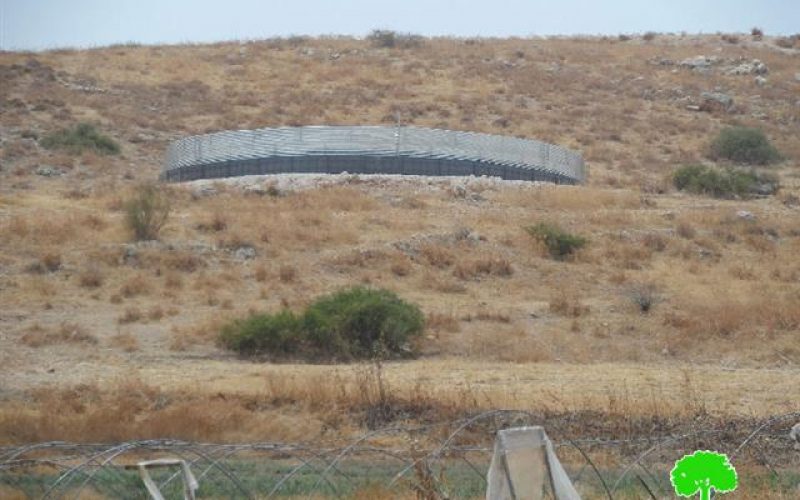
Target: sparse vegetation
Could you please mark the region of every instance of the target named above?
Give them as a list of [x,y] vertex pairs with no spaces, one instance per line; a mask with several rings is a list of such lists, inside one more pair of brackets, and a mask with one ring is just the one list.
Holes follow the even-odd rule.
[[[233,442],[269,439],[323,441],[363,434],[367,422],[380,422],[393,415],[414,424],[499,407],[562,412],[569,416],[588,410],[594,420],[641,414],[648,424],[674,421],[686,415],[685,373],[701,382],[694,390],[715,418],[786,413],[788,401],[800,401],[793,367],[800,364],[797,334],[800,322],[797,208],[800,203],[797,174],[795,55],[774,46],[777,36],[757,44],[741,33],[735,46],[716,35],[661,35],[645,44],[640,33],[623,38],[458,39],[428,38],[420,48],[380,48],[378,42],[343,37],[266,40],[208,45],[1,53],[0,236],[0,342],[12,387],[0,406],[0,435],[6,443],[51,440],[109,441],[166,437]],[[535,138],[581,150],[591,171],[587,186],[561,186],[497,183],[489,179],[391,180],[349,175],[341,184],[319,188],[277,177],[243,190],[244,179],[163,186],[173,209],[156,242],[132,243],[124,206],[141,180],[157,178],[166,142],[174,137],[218,130],[309,123],[309,117],[340,124],[397,123]],[[216,343],[222,326],[258,313],[291,310],[300,321],[316,296],[357,284],[387,288],[424,309],[431,325],[408,344],[419,359],[384,364],[388,399],[363,396],[355,363],[335,365],[309,343],[293,354],[259,354],[269,359],[323,362],[255,364],[238,359]],[[702,161],[715,130],[732,123],[757,124],[787,160],[760,170],[782,181],[780,196],[751,199],[749,192],[732,201],[688,196],[671,188],[673,168]],[[121,143],[125,156],[37,147],[50,130],[85,119],[96,120],[96,128]],[[569,266],[551,259],[548,247],[521,229],[541,221],[589,240]],[[685,107],[716,87],[736,100],[730,113],[703,113]],[[639,283],[657,283],[660,298],[646,315],[628,292]],[[756,88],[753,75],[727,72],[757,58],[768,68],[768,85]],[[64,320],[79,325],[98,341],[61,340],[59,324]],[[681,67],[681,61],[700,55],[714,59],[706,74]],[[31,60],[64,75],[53,82],[25,69]],[[63,85],[85,79],[110,92],[74,92]],[[255,258],[239,258],[235,253],[240,242],[253,247]],[[735,162],[721,157],[713,168],[723,177]],[[133,372],[146,379],[144,384],[116,385]]]
[[651,283],[643,283],[632,286],[628,291],[628,296],[633,303],[637,306],[640,312],[645,313],[649,313],[654,306],[662,300],[662,298],[657,286]]
[[558,260],[563,260],[567,258],[583,247],[588,243],[588,239],[579,235],[572,234],[565,231],[556,225],[543,222],[541,222],[535,225],[527,227],[525,231],[546,247],[551,257]]
[[171,210],[171,204],[168,193],[162,188],[154,184],[144,184],[137,188],[133,197],[125,203],[124,207],[127,226],[132,232],[136,240],[156,240],[162,228],[167,221]]
[[697,164],[684,166],[677,169],[673,175],[673,183],[678,190],[686,191],[697,194],[702,194],[718,198],[738,198],[747,197],[757,193],[760,188],[772,193],[777,189],[777,182],[775,178],[752,170],[745,170],[734,168],[729,168],[722,170],[712,167]]
[[100,133],[92,124],[86,123],[81,123],[71,128],[63,129],[52,133],[44,137],[41,141],[42,146],[49,149],[64,149],[72,153],[79,154],[85,151],[91,151],[102,154],[109,155],[115,155],[120,153],[120,147],[114,140],[107,136]]
[[407,33],[400,33],[390,30],[375,29],[366,37],[375,47],[384,48],[413,48],[420,47],[424,42],[424,38],[418,35]]
[[340,360],[407,357],[413,354],[412,340],[421,333],[425,320],[417,307],[402,300],[390,291],[356,287],[322,297],[309,306],[302,315],[298,316],[288,310],[274,314],[257,314],[244,319],[231,322],[222,329],[220,339],[223,345],[244,355],[270,355],[277,358],[289,356]]
[[710,151],[712,158],[729,160],[739,164],[752,165],[767,165],[775,163],[781,160],[782,156],[770,142],[762,130],[756,128],[742,127],[728,127],[721,130],[712,143]]

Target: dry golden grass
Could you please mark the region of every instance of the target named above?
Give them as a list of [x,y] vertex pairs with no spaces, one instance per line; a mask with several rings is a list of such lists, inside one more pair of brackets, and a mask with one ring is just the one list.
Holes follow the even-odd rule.
[[[430,40],[419,49],[379,50],[353,39],[308,39],[293,47],[286,41],[164,47],[138,47],[0,55],[2,66],[34,58],[70,79],[92,79],[108,93],[76,93],[56,81],[35,81],[29,76],[4,81],[0,99],[20,98],[25,107],[0,107],[3,167],[0,171],[0,376],[18,393],[51,386],[32,401],[10,400],[0,410],[0,434],[7,443],[46,439],[116,439],[164,435],[205,440],[251,439],[272,431],[288,440],[308,438],[324,428],[363,432],[357,413],[369,402],[351,368],[258,364],[236,359],[214,344],[223,322],[253,312],[299,308],[323,293],[360,283],[389,288],[421,306],[428,319],[422,359],[386,367],[393,394],[402,403],[435,404],[442,415],[490,407],[589,409],[618,414],[675,414],[690,391],[678,383],[686,370],[709,409],[721,415],[764,414],[797,409],[800,249],[798,156],[795,57],[742,39],[735,44],[717,37],[658,37],[646,43],[601,39]],[[259,195],[220,181],[209,196],[175,185],[170,192],[174,212],[157,243],[131,245],[122,210],[136,183],[154,179],[168,140],[178,134],[293,124],[393,124],[397,115],[402,123],[530,137],[581,149],[591,170],[587,187],[469,183],[466,197],[439,183],[387,183],[357,176],[339,185],[293,192],[267,181]],[[714,132],[731,123],[762,127],[789,160],[774,169],[783,186],[778,198],[720,201],[673,192],[668,179],[675,166],[703,160]],[[122,157],[77,156],[36,148],[21,136],[23,128],[42,134],[81,119],[93,121],[122,144]],[[649,62],[663,57],[677,61],[700,54],[763,60],[770,68],[769,85],[757,89],[751,78],[717,73],[706,75]],[[567,263],[548,259],[522,228],[547,220],[588,238],[588,246]],[[737,110],[729,115],[687,111],[686,102],[719,85],[734,96]],[[631,301],[630,288],[644,283],[657,287],[660,299],[645,315]],[[105,381],[136,368],[143,382],[124,391]],[[64,168],[66,175],[44,179],[33,172],[42,164]],[[256,250],[256,259],[237,259],[235,251],[244,244]],[[197,413],[184,430],[174,423],[183,414]],[[86,338],[54,325],[80,324]],[[756,220],[738,218],[739,209],[752,212]]]
[[25,332],[20,338],[20,342],[29,347],[39,347],[57,344],[84,344],[93,345],[98,343],[97,338],[80,325],[68,322],[63,322],[59,326],[52,329],[45,328],[36,323],[27,328]]

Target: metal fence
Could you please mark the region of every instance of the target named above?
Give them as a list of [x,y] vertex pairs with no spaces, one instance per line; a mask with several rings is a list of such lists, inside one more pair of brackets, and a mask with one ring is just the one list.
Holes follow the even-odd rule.
[[[401,425],[375,430],[353,441],[335,446],[275,443],[211,444],[164,440],[139,441],[116,444],[79,444],[55,442],[0,448],[0,498],[82,499],[89,498],[143,499],[148,497],[134,465],[144,460],[171,458],[186,461],[199,483],[198,498],[348,498],[360,492],[360,498],[381,498],[419,493],[418,498],[483,498],[494,436],[499,429],[536,424],[540,417],[523,411],[493,410],[459,420],[418,426]],[[789,436],[789,427],[800,418],[800,413],[792,413],[740,424],[722,422],[708,427],[676,429],[668,434],[638,435],[614,439],[552,428],[557,455],[583,499],[672,498],[668,474],[675,460],[698,449],[711,449],[726,453],[739,472],[742,488],[762,492],[761,497],[794,498],[800,489],[800,456]],[[179,470],[162,469],[153,473],[153,480],[167,498],[181,497],[182,484]]]
[[168,148],[162,179],[172,181],[282,173],[337,173],[463,176],[468,175],[498,177],[509,180],[547,181],[562,184],[582,183],[587,175],[581,154],[565,148],[540,141],[477,133],[410,127],[366,126],[307,126],[228,131],[183,138],[172,143]]

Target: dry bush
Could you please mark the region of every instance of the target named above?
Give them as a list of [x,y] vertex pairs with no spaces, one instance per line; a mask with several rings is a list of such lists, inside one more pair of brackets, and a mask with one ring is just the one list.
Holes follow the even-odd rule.
[[494,330],[492,335],[481,335],[471,339],[464,347],[468,356],[473,358],[487,360],[517,363],[530,363],[549,362],[554,359],[552,348],[545,343],[533,337],[521,327],[498,325]]
[[476,321],[481,321],[505,323],[511,323],[511,312],[492,309],[482,306],[477,308],[476,312],[473,313],[469,313],[462,317],[462,320],[467,322]]
[[171,251],[161,256],[161,263],[168,269],[190,273],[206,266],[206,262],[203,257],[188,251]]
[[216,314],[189,325],[179,326],[173,326],[170,331],[171,336],[170,341],[170,349],[176,351],[182,351],[187,349],[193,345],[202,344],[212,344],[216,341],[223,327],[232,320],[231,313],[225,312],[226,313]]
[[136,336],[129,332],[121,332],[110,338],[110,345],[115,348],[120,349],[129,353],[139,351],[139,343]]
[[266,268],[262,263],[255,268],[254,273],[254,277],[256,281],[261,282],[265,282],[268,276],[268,274]]
[[[0,413],[0,442],[17,443],[62,440],[77,442],[105,442],[170,437],[190,440],[219,439],[236,440],[248,415],[247,423],[255,425],[261,421],[261,415],[246,408],[248,402],[244,400],[185,395],[181,393],[166,393],[133,379],[103,390],[87,384],[64,390],[42,389],[33,393],[33,402],[27,406],[7,406]],[[249,432],[257,432],[257,427],[249,427]]]
[[151,307],[148,311],[147,316],[149,320],[154,321],[159,321],[163,318],[165,313],[162,307],[158,305]]
[[673,325],[684,329],[692,335],[709,336],[728,336],[740,333],[755,334],[759,332],[792,331],[800,328],[800,298],[791,296],[781,297],[766,297],[762,296],[746,302],[722,298],[706,298],[692,302],[681,308],[686,314]]
[[642,242],[645,247],[655,252],[662,252],[667,249],[668,243],[668,238],[662,234],[649,232],[643,236]]
[[428,265],[438,268],[446,268],[453,264],[455,258],[453,252],[446,246],[442,244],[428,243],[421,246],[419,250],[420,255]]
[[721,38],[722,41],[732,44],[738,44],[740,40],[738,36],[734,34],[722,34],[720,38]]
[[462,284],[447,277],[443,277],[428,269],[420,278],[420,283],[423,288],[433,290],[442,293],[462,293],[466,292],[466,287]]
[[697,233],[693,226],[688,222],[685,221],[678,223],[675,229],[677,235],[682,238],[691,240],[695,238]]
[[427,329],[434,331],[443,331],[453,333],[459,332],[461,328],[460,322],[457,317],[450,313],[445,313],[431,312],[426,317],[425,325]]
[[49,210],[36,210],[23,215],[15,215],[0,221],[0,241],[18,243],[41,247],[50,247],[56,245],[63,245],[80,237],[81,233],[81,225],[74,216],[54,213]]
[[399,253],[392,256],[390,262],[390,270],[395,276],[402,277],[408,276],[413,270],[412,261],[405,254]]
[[377,250],[369,249],[365,250],[355,249],[343,254],[338,255],[332,259],[332,263],[339,266],[357,267],[364,268],[375,264],[386,258],[386,253],[381,250]]
[[117,321],[121,324],[132,323],[136,322],[142,319],[143,315],[140,309],[136,307],[132,306],[126,308],[123,314],[119,317]]
[[97,338],[93,335],[87,332],[85,328],[75,323],[69,322],[62,322],[58,327],[52,330],[45,329],[37,323],[29,327],[24,334],[20,337],[20,341],[29,347],[39,347],[51,345],[68,343],[75,344],[97,344]]
[[126,298],[130,298],[135,296],[147,294],[150,290],[150,284],[148,279],[139,274],[128,279],[123,283],[119,290],[120,295]]
[[628,288],[627,295],[633,304],[637,307],[639,312],[644,313],[649,313],[656,304],[662,301],[662,297],[658,286],[652,283],[637,283]]
[[90,265],[78,274],[78,280],[81,287],[88,288],[97,288],[103,285],[105,279],[103,274],[96,265]]
[[216,212],[206,221],[195,224],[195,229],[202,232],[220,232],[226,230],[229,225],[226,215],[222,212]]
[[543,185],[530,189],[504,189],[497,197],[502,201],[517,206],[555,210],[584,211],[596,211],[602,209],[625,209],[638,208],[641,204],[641,198],[631,190],[613,189],[601,189],[583,186],[549,186]]
[[751,281],[757,279],[758,275],[752,265],[740,264],[736,264],[729,267],[728,270],[729,275],[733,277],[738,280]]
[[631,240],[624,239],[622,240],[613,240],[607,243],[604,249],[603,254],[604,260],[622,269],[637,270],[642,269],[644,265],[649,262],[653,254],[653,250],[644,244]]
[[453,275],[463,280],[472,280],[484,276],[489,276],[508,277],[514,274],[514,270],[511,264],[507,259],[500,257],[486,257],[464,261],[460,261],[455,267],[453,271]]
[[551,312],[562,316],[575,318],[583,316],[589,313],[590,308],[582,303],[578,292],[574,289],[560,288],[552,295],[549,301],[549,308]]
[[177,272],[173,271],[169,271],[163,274],[165,288],[170,289],[181,289],[183,286],[183,280]]
[[295,266],[288,265],[282,265],[279,269],[278,274],[279,280],[283,283],[294,283],[298,276],[298,272]]
[[47,252],[25,268],[27,272],[35,274],[43,274],[58,271],[61,267],[62,263],[60,254],[53,252]]

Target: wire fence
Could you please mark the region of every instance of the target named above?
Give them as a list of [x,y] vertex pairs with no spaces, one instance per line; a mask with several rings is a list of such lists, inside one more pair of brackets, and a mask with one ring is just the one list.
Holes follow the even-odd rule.
[[[211,444],[164,440],[137,441],[113,445],[52,442],[0,449],[0,498],[108,498],[131,499],[147,498],[146,490],[134,467],[137,462],[164,458],[181,459],[187,462],[199,484],[197,498],[346,498],[360,494],[362,498],[401,496],[424,498],[483,498],[486,486],[486,477],[495,433],[500,429],[536,424],[535,415],[526,412],[501,410],[482,413],[462,420],[419,426],[397,426],[373,431],[344,446],[323,446],[273,443]],[[800,457],[787,429],[800,417],[798,412],[756,422],[748,427],[724,425],[679,433],[617,439],[553,436],[560,460],[583,498],[661,498],[670,496],[669,472],[675,460],[700,448],[727,453],[738,470],[742,484],[759,485],[787,498],[800,492]],[[166,468],[153,471],[152,480],[167,498],[182,498],[183,485],[180,471]]]
[[568,149],[539,141],[478,133],[411,127],[365,126],[306,126],[230,131],[187,137],[174,142],[168,147],[162,179],[173,181],[283,173],[336,173],[464,176],[468,175],[498,177],[509,180],[544,181],[565,184],[582,183],[587,175],[581,154]]

